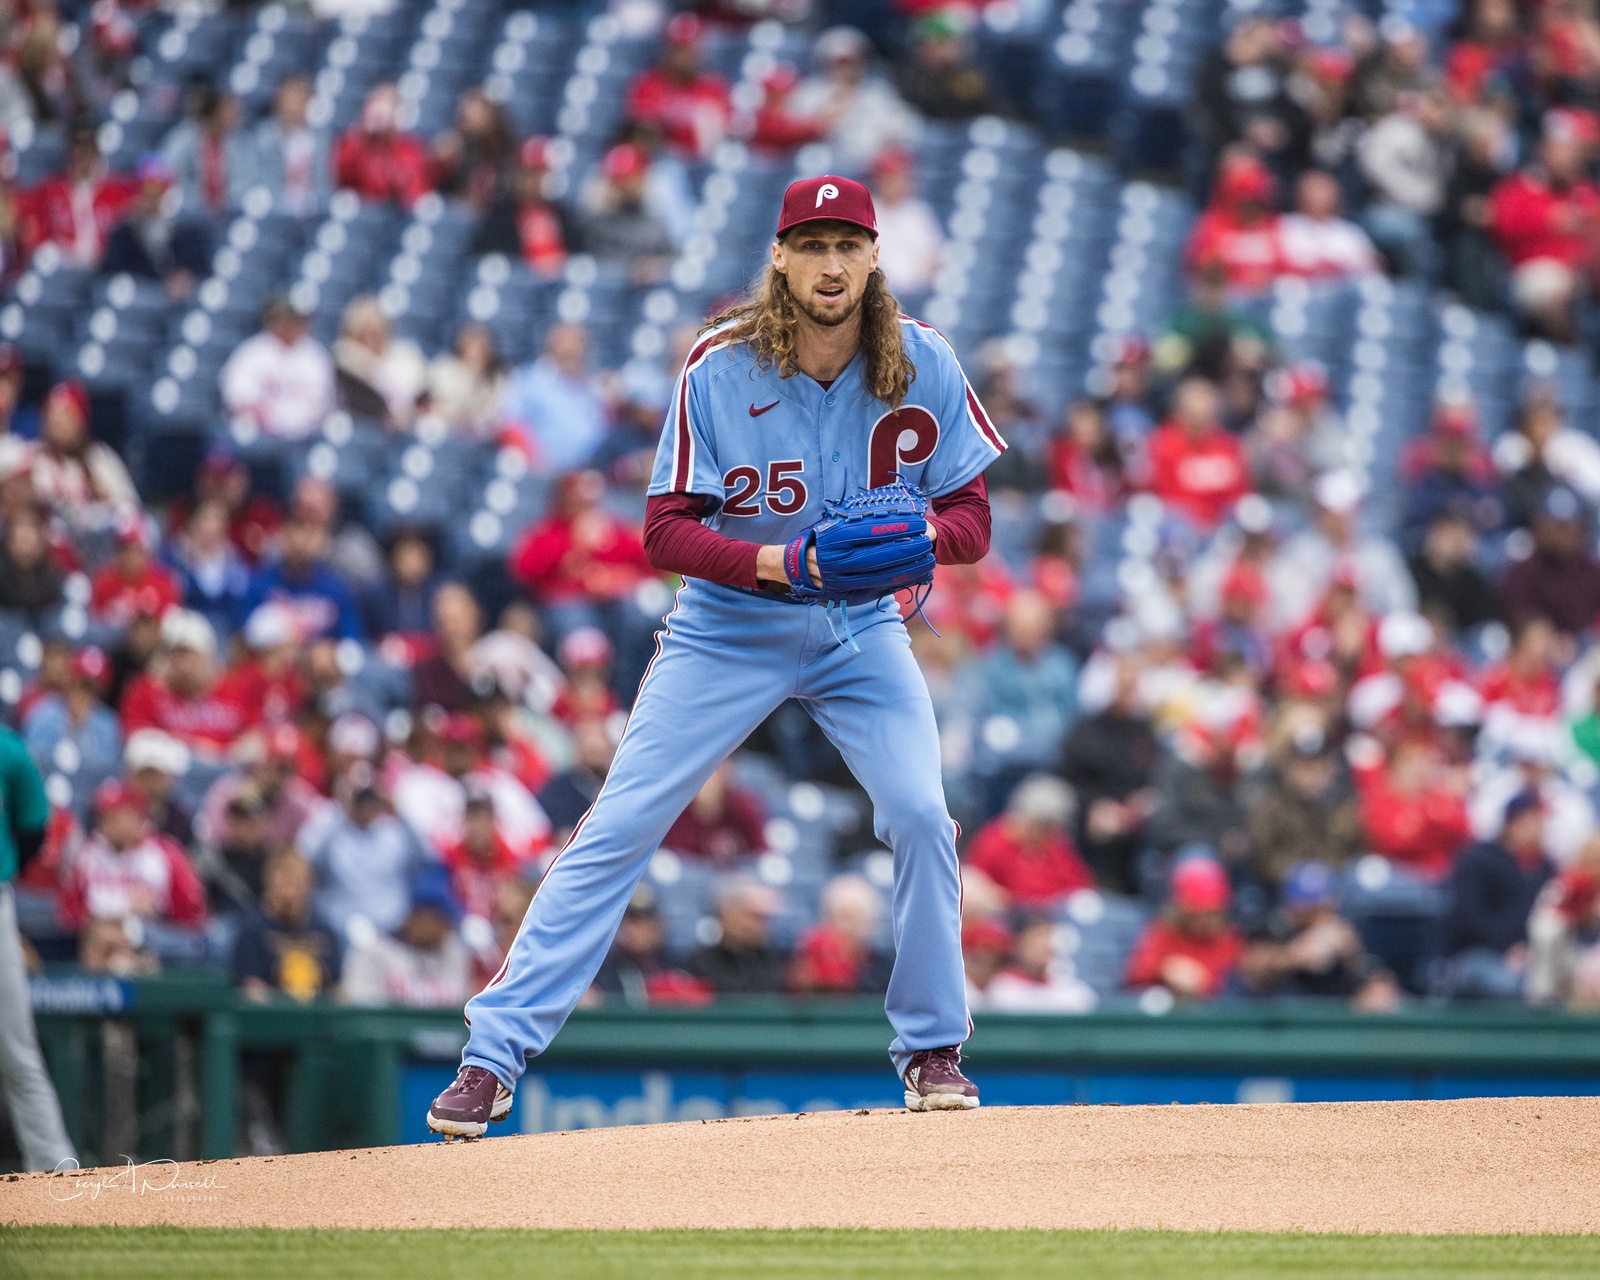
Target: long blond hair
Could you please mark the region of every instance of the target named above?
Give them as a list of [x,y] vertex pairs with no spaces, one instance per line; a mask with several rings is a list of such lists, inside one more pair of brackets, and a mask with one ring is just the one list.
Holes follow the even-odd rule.
[[[718,337],[728,342],[748,344],[763,367],[776,367],[781,378],[790,378],[800,371],[796,356],[796,334],[800,312],[785,275],[769,264],[754,282],[747,300],[725,309],[707,321],[701,332],[732,323],[732,327]],[[899,409],[917,372],[906,352],[898,303],[889,290],[882,270],[874,268],[868,278],[861,304],[861,349],[865,387],[875,398]]]

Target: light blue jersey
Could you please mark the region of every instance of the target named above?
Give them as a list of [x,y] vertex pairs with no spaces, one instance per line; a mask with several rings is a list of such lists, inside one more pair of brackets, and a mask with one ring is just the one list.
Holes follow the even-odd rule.
[[709,498],[706,523],[724,535],[761,544],[786,543],[823,515],[823,502],[889,483],[898,475],[929,498],[944,496],[970,482],[990,465],[1005,447],[969,385],[948,342],[933,328],[902,316],[905,348],[918,373],[898,411],[866,392],[859,352],[828,389],[803,374],[783,379],[774,367],[763,368],[747,346],[726,344],[715,330],[704,336],[690,354],[676,387],[658,450],[649,494],[694,493]]
[[[895,878],[891,913],[896,954],[885,1009],[896,1034],[889,1055],[902,1076],[914,1051],[960,1044],[969,1032],[960,941],[960,883],[954,827],[942,794],[938,735],[929,695],[892,596],[847,611],[857,650],[842,646],[821,609],[692,578],[678,594],[601,792],[540,885],[498,976],[466,1006],[471,1035],[462,1059],[513,1087],[529,1057],[543,1050],[592,983],[638,881],[665,834],[717,766],[783,701],[797,699],[838,749],[873,801],[875,834],[893,850]],[[904,339],[918,374],[897,412],[864,392],[859,354],[828,389],[802,373],[786,380],[713,332],[695,346],[675,387],[649,493],[696,493],[709,498],[707,523],[728,536],[759,544],[786,543],[823,514],[823,503],[901,477],[935,499],[974,480],[1004,449],[943,337],[907,318]]]

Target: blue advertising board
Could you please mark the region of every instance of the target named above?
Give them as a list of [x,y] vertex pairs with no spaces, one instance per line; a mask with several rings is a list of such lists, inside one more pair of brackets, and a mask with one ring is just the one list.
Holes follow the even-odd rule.
[[[520,1083],[510,1124],[500,1131],[529,1133],[755,1115],[902,1106],[901,1094],[888,1072],[827,1072],[550,1070],[529,1072]],[[979,1076],[985,1105],[1110,1105],[1394,1100],[1488,1096],[1590,1096],[1600,1094],[1600,1076],[1313,1075],[1273,1076],[1194,1072],[984,1072]],[[423,1120],[430,1099],[451,1083],[453,1065],[412,1062],[402,1076],[402,1142],[434,1141]]]

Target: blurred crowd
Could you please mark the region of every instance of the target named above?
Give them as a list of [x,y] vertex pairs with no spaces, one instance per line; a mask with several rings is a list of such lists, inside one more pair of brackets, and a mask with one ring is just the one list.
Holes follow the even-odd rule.
[[[1559,343],[1585,342],[1600,195],[1591,185],[1600,30],[1584,5],[1478,0],[1450,33],[1352,18],[1320,45],[1294,23],[1236,23],[1195,87],[1193,180],[1206,196],[1184,260],[1190,299],[1159,332],[1124,337],[1082,396],[1058,413],[1037,406],[1004,341],[975,352],[968,369],[1010,450],[990,472],[997,550],[980,565],[943,567],[911,640],[935,698],[950,807],[962,824],[969,996],[974,1009],[1080,1013],[1124,991],[1146,1002],[1320,995],[1381,1011],[1423,997],[1600,1003],[1600,711],[1596,711],[1600,447],[1545,383],[1528,382],[1514,432],[1487,441],[1470,398],[1444,398],[1403,457],[1380,459],[1401,500],[1375,501],[1323,368],[1279,353],[1263,303],[1285,275],[1329,288],[1381,274],[1418,278]],[[154,510],[97,430],[90,395],[70,378],[29,397],[22,357],[0,347],[0,636],[27,678],[0,693],[52,801],[46,840],[19,875],[19,912],[38,957],[122,975],[197,965],[223,970],[250,997],[457,1007],[496,972],[542,873],[600,789],[670,594],[641,544],[642,488],[690,325],[661,357],[598,369],[582,322],[552,324],[537,359],[508,369],[489,327],[469,324],[439,353],[396,335],[376,298],[352,300],[330,347],[284,295],[221,371],[227,413],[268,436],[307,441],[337,419],[396,439],[425,428],[497,450],[549,485],[550,500],[510,547],[499,591],[448,575],[437,524],[368,528],[316,474],[276,489],[219,433],[185,495]],[[655,282],[693,226],[692,172],[726,136],[781,154],[818,139],[873,184],[889,284],[913,309],[939,273],[944,234],[918,187],[912,147],[926,120],[972,118],[996,104],[967,39],[968,12],[905,15],[893,40],[837,26],[816,37],[810,71],[777,65],[753,108],[699,61],[708,16],[676,15],[663,27],[659,60],[630,85],[626,127],[566,196],[550,195],[550,140],[516,137],[498,104],[474,89],[439,138],[405,132],[394,85],[376,86],[352,128],[334,137],[308,123],[309,80],[288,76],[265,119],[246,122],[226,89],[196,84],[187,120],[131,174],[109,172],[94,128],[74,126],[65,171],[0,201],[10,274],[46,245],[99,271],[152,277],[181,298],[205,275],[221,217],[258,183],[296,217],[317,214],[336,190],[408,207],[430,192],[477,211],[476,247],[553,278],[580,252]],[[888,981],[887,877],[852,779],[814,725],[784,707],[679,818],[631,904],[590,1000],[697,1004],[727,993],[874,993]],[[131,81],[120,6],[102,0],[72,40],[49,4],[7,7],[0,120],[69,121]],[[825,794],[858,811],[820,844],[821,874],[797,876],[796,818]],[[1103,590],[1107,545],[1154,567]],[[708,888],[687,933],[676,926],[690,881]]]

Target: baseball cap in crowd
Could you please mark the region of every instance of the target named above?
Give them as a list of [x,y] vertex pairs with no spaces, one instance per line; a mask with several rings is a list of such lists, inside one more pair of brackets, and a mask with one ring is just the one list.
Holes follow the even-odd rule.
[[51,389],[45,399],[42,412],[47,417],[58,410],[64,408],[72,410],[87,421],[90,411],[90,403],[88,391],[82,383],[70,378],[57,383]]
[[441,865],[434,864],[426,867],[417,874],[411,885],[410,906],[411,911],[427,910],[434,911],[446,916],[454,923],[459,923],[462,917],[462,908],[452,889],[447,869]]
[[1503,823],[1508,824],[1530,812],[1542,811],[1544,805],[1542,797],[1537,789],[1529,787],[1518,792],[1506,802],[1503,812]]
[[167,611],[161,620],[160,641],[167,649],[189,649],[209,657],[215,656],[217,644],[214,630],[204,616],[192,610],[175,608]]
[[1331,901],[1334,896],[1334,874],[1327,864],[1314,861],[1297,863],[1290,869],[1282,884],[1280,900],[1284,908],[1301,910],[1323,905]]
[[962,927],[961,942],[963,951],[992,951],[1004,956],[1009,956],[1014,942],[1011,933],[1003,923],[994,919],[977,919],[968,922]]
[[649,157],[642,147],[632,143],[619,143],[606,152],[602,162],[602,171],[605,178],[612,181],[625,181],[642,175],[649,166]]
[[815,60],[819,63],[862,60],[866,57],[869,46],[867,38],[859,29],[847,26],[835,26],[824,31],[818,36],[813,48]]
[[92,685],[100,692],[104,692],[109,684],[111,673],[110,663],[105,654],[99,647],[91,645],[77,651],[73,656],[72,669],[74,677]]
[[1322,474],[1315,483],[1314,496],[1318,506],[1335,514],[1347,515],[1355,511],[1364,496],[1365,485],[1352,473],[1345,470],[1336,470]]
[[1482,723],[1484,709],[1484,701],[1482,695],[1470,685],[1460,680],[1450,679],[1443,682],[1434,699],[1432,712],[1435,723],[1444,729],[1469,729]]
[[1129,333],[1113,339],[1112,360],[1113,367],[1122,367],[1142,365],[1149,361],[1151,354],[1151,347],[1148,339],[1141,334]]
[[565,636],[559,645],[558,654],[561,664],[565,667],[600,665],[610,662],[612,655],[612,644],[604,632],[594,626],[583,626],[574,629]]
[[1221,594],[1224,599],[1239,599],[1258,605],[1266,603],[1269,593],[1265,577],[1257,566],[1247,561],[1238,561],[1228,570],[1221,587]]
[[381,744],[379,730],[370,718],[358,712],[345,712],[334,719],[328,730],[328,748],[337,754],[370,759],[378,754]]
[[1433,431],[1442,438],[1468,439],[1475,438],[1478,430],[1478,418],[1476,410],[1469,401],[1446,401],[1435,406],[1432,422]]
[[909,149],[902,147],[889,147],[879,153],[870,163],[869,170],[874,177],[892,173],[900,173],[908,171],[913,167],[913,157]]
[[519,163],[528,168],[549,169],[551,158],[550,153],[551,139],[540,134],[527,138],[521,145],[518,152]]
[[482,738],[482,729],[478,721],[473,716],[463,713],[446,715],[437,725],[436,732],[440,739],[451,745],[470,746],[477,746]]
[[824,175],[819,177],[801,180],[791,184],[785,193],[774,238],[780,239],[792,228],[810,221],[826,220],[847,222],[859,226],[876,238],[877,230],[875,210],[870,192],[863,184],[837,175]]
[[1323,401],[1327,398],[1329,380],[1326,367],[1319,361],[1307,358],[1270,373],[1265,381],[1268,395],[1275,403],[1295,407],[1302,407]]
[[1381,621],[1378,630],[1378,647],[1384,657],[1392,660],[1423,655],[1431,650],[1435,639],[1433,626],[1421,614],[1408,611],[1400,611],[1386,615]]
[[160,729],[141,728],[129,735],[124,748],[124,766],[131,774],[149,768],[176,778],[187,774],[191,761],[191,754],[187,745],[176,737]]
[[283,723],[271,727],[266,734],[266,747],[269,758],[285,761],[298,760],[305,743],[304,735],[294,724]]
[[138,180],[142,183],[157,183],[163,186],[169,186],[175,181],[176,173],[172,162],[161,152],[150,152],[141,157],[138,162],[136,172]]
[[1181,858],[1172,869],[1169,889],[1172,900],[1181,911],[1195,914],[1222,911],[1229,905],[1231,892],[1226,871],[1214,858],[1202,855]]
[[1308,699],[1320,699],[1328,697],[1337,690],[1339,682],[1339,671],[1326,658],[1308,657],[1292,662],[1284,671],[1280,682],[1282,691],[1285,696]]
[[694,13],[683,12],[676,14],[666,22],[663,31],[665,42],[674,45],[693,45],[698,44],[704,33],[703,23]]
[[145,798],[137,789],[124,780],[114,778],[101,783],[92,796],[95,813],[102,816],[117,808],[131,808],[143,817],[147,810]]
[[273,600],[259,606],[250,613],[244,628],[244,641],[251,650],[259,652],[273,649],[297,642],[301,638],[296,614],[288,605]]

